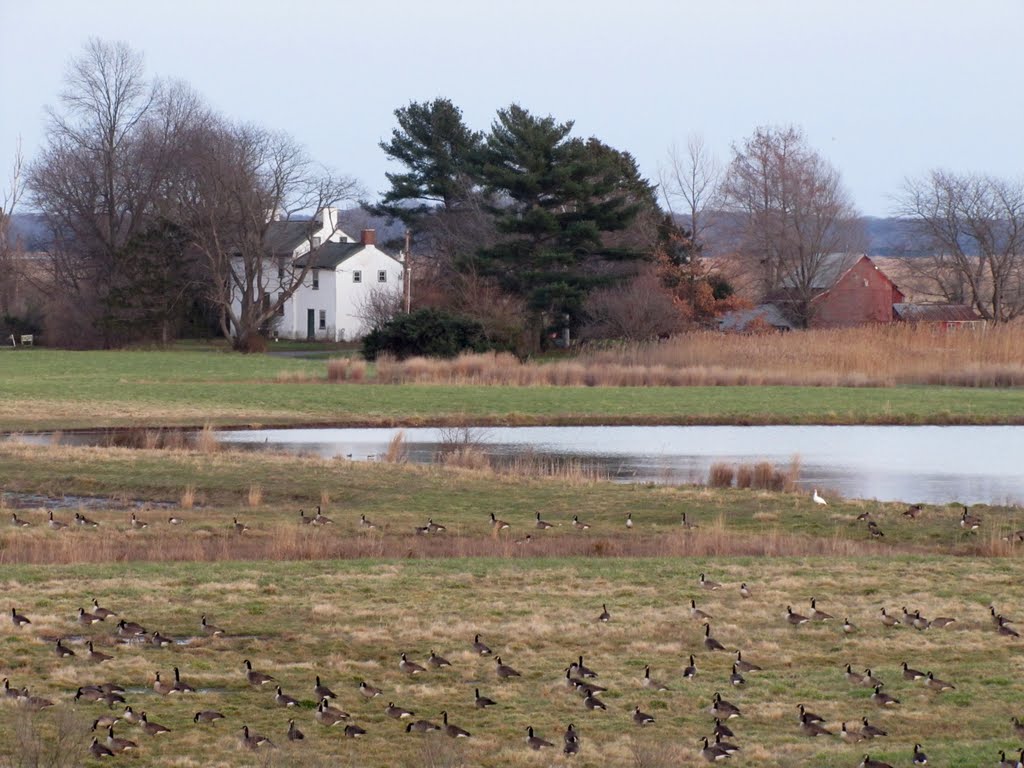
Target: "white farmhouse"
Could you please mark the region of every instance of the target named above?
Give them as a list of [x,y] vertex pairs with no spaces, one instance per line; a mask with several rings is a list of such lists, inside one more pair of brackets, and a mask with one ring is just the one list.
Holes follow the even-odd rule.
[[374,291],[381,291],[400,296],[403,286],[404,256],[394,257],[376,246],[376,230],[364,229],[358,242],[339,228],[336,208],[324,208],[310,221],[295,220],[272,222],[267,236],[274,261],[264,269],[264,300],[268,302],[280,293],[282,283],[291,284],[292,276],[309,264],[309,269],[302,283],[281,307],[271,332],[281,338],[341,341],[359,338],[370,330],[358,315]]

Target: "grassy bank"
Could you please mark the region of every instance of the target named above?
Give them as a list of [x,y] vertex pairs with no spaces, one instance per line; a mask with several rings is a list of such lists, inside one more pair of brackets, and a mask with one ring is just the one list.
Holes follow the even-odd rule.
[[[1003,560],[760,559],[708,558],[680,560],[534,560],[527,563],[481,559],[417,562],[391,561],[70,567],[56,574],[52,568],[5,568],[4,593],[33,623],[17,631],[8,621],[0,632],[2,675],[57,705],[33,716],[17,705],[0,703],[0,754],[10,755],[41,735],[52,741],[58,728],[82,755],[93,718],[122,710],[72,700],[77,686],[114,680],[127,688],[127,703],[172,730],[156,739],[122,723],[116,734],[139,742],[142,763],[154,766],[348,765],[529,766],[564,762],[560,756],[539,756],[525,746],[527,725],[561,746],[561,732],[572,721],[583,738],[579,766],[640,766],[699,765],[699,738],[710,733],[713,719],[706,711],[716,690],[744,712],[730,722],[742,751],[736,763],[765,766],[813,765],[834,768],[856,766],[865,752],[896,765],[909,765],[912,744],[922,742],[932,765],[969,767],[994,765],[996,750],[1018,748],[1009,719],[1024,694],[1019,671],[1020,642],[994,632],[987,605],[1019,606],[1024,593],[1011,564]],[[92,597],[126,618],[181,642],[166,648],[118,642],[108,622],[84,628],[75,621],[78,606],[89,607]],[[337,702],[368,734],[354,741],[314,721],[312,684],[317,674],[338,695]],[[865,717],[890,734],[865,744],[845,744],[837,736],[806,738],[799,728],[797,704],[823,717],[832,733]],[[581,655],[598,673],[607,712],[589,712],[563,684],[564,667]],[[389,700],[437,723],[443,710],[473,737],[457,741],[440,734],[411,735],[383,712]],[[732,654],[704,650],[702,624],[690,618],[689,599],[710,614],[713,636],[765,670],[748,673],[742,690],[728,684]],[[958,620],[947,629],[884,628],[878,618],[882,605],[899,615],[901,605]],[[869,700],[871,689],[843,679],[847,662],[860,672],[869,667],[901,704],[883,711]],[[288,711],[274,704],[274,691],[247,686],[242,664],[247,658],[301,703]],[[786,604],[807,614],[811,597],[837,620],[794,628],[783,619]],[[167,679],[175,665],[197,694],[161,696],[151,688],[157,670]],[[422,664],[433,650],[453,665],[410,678],[397,669],[401,652]],[[957,686],[939,694],[900,675],[903,660]],[[493,660],[476,655],[470,646],[476,633],[522,677],[499,682]],[[243,724],[275,741],[279,750],[243,751],[237,738]],[[226,718],[212,727],[195,725],[192,714],[201,709],[219,710]],[[97,666],[84,661],[86,638],[114,658]],[[640,686],[645,663],[671,690],[654,692]],[[197,626],[201,613],[227,631],[225,637],[204,637]],[[55,637],[65,637],[77,656],[59,660],[52,651]],[[657,720],[643,729],[631,723],[630,712],[638,706]],[[365,700],[356,689],[362,679],[383,690],[382,696]],[[307,739],[294,745],[284,737],[291,716]],[[499,704],[482,711],[473,704],[474,687]],[[701,572],[725,586],[716,592],[698,589]],[[690,681],[680,675],[693,653],[699,674]],[[859,629],[847,636],[837,623],[848,617]],[[612,617],[606,625],[595,621],[604,603]],[[748,583],[754,597],[740,599],[739,582]]]
[[343,384],[327,383],[325,362],[207,352],[69,352],[38,349],[0,352],[0,430],[65,429],[148,425],[373,425],[476,424],[509,425],[566,424],[1024,424],[1024,388],[989,389],[915,386],[881,388],[765,387],[575,387]]
[[[101,527],[52,531],[46,524],[46,512],[39,503],[13,512],[34,525],[23,530],[7,524],[0,528],[0,562],[17,563],[254,559],[275,560],[377,557],[450,557],[485,556],[514,558],[575,555],[608,556],[813,555],[857,556],[892,553],[942,553],[964,555],[1007,555],[1016,550],[1001,538],[1024,526],[1017,509],[974,507],[985,521],[980,533],[967,532],[958,524],[961,506],[928,506],[916,520],[903,515],[907,505],[832,498],[828,508],[819,507],[805,494],[682,486],[615,485],[572,474],[547,478],[476,470],[328,460],[284,454],[50,447],[0,443],[7,503],[13,507],[20,492],[105,498],[96,508],[75,502],[55,516],[70,524],[76,511],[96,521]],[[300,524],[299,508],[312,515],[318,504],[333,523],[322,527]],[[442,535],[417,535],[414,531],[432,518],[449,529]],[[859,516],[867,512],[886,535],[875,538]],[[512,527],[496,534],[489,520],[492,512]],[[130,524],[132,511],[151,526],[140,530]],[[236,517],[251,529],[239,536],[231,525]],[[554,527],[542,531],[535,526],[537,512]],[[685,531],[680,524],[682,512],[699,528]],[[171,515],[185,518],[184,526],[166,524]],[[590,527],[582,530],[572,525],[573,514]],[[373,530],[360,525],[361,514],[377,526]],[[149,502],[149,508],[136,508],[134,501]],[[624,525],[631,513],[633,529]]]

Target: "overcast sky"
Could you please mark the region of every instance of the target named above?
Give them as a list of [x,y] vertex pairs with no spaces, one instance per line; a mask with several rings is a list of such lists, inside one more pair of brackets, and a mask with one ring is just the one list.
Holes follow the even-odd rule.
[[636,155],[642,170],[653,180],[670,146],[697,132],[724,161],[732,146],[759,125],[795,124],[839,168],[859,208],[869,215],[887,215],[903,179],[934,167],[1017,176],[1024,174],[1024,0],[628,0],[429,0],[246,0],[50,0],[43,4],[20,0],[0,0],[0,161],[7,167],[19,134],[30,159],[43,140],[43,107],[56,101],[66,63],[89,36],[126,41],[144,53],[150,74],[186,80],[214,106],[230,116],[289,131],[326,165],[359,178],[372,194],[384,188],[388,162],[376,143],[391,134],[396,107],[444,95],[461,107],[470,126],[486,131],[496,110],[516,101],[534,113],[575,120],[577,135],[593,136]]

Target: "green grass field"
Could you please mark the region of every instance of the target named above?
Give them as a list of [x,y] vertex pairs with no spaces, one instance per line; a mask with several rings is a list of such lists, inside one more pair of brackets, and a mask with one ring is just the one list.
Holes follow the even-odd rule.
[[[744,713],[730,723],[743,750],[734,762],[743,765],[853,767],[865,752],[896,765],[909,765],[912,744],[922,742],[934,766],[994,765],[995,750],[1020,748],[1008,719],[1021,713],[1020,641],[997,635],[988,616],[989,603],[1016,611],[1024,592],[1007,560],[817,558],[581,559],[510,561],[502,559],[134,565],[5,568],[4,593],[33,623],[17,630],[6,620],[0,634],[4,673],[13,685],[53,700],[57,706],[31,716],[15,705],[3,705],[0,751],[9,753],[26,740],[25,733],[70,729],[83,749],[92,719],[120,709],[71,700],[78,686],[112,680],[127,688],[127,703],[172,731],[152,738],[133,726],[119,724],[116,734],[140,742],[139,761],[150,766],[341,765],[529,766],[566,763],[559,754],[537,755],[525,747],[526,726],[558,744],[566,724],[575,722],[584,745],[572,764],[587,766],[699,765],[699,740],[714,724],[707,710],[717,690]],[[109,622],[82,628],[74,618],[94,597],[129,620],[183,642],[167,648],[119,643]],[[312,688],[315,674],[338,695],[337,705],[369,733],[355,742],[314,721]],[[865,717],[890,734],[865,744],[845,744],[837,737],[807,738],[799,729],[797,705],[802,703],[834,732]],[[582,653],[605,687],[606,712],[586,712],[578,695],[564,688],[564,668]],[[474,736],[457,742],[440,734],[410,735],[383,711],[391,701],[437,723],[442,710]],[[713,637],[765,670],[748,673],[742,690],[728,684],[732,655],[703,648],[702,625],[689,617],[689,599],[710,614]],[[946,630],[885,629],[877,618],[882,605],[899,615],[901,606],[958,619]],[[844,680],[844,664],[871,670],[902,703],[886,711],[870,702],[871,689]],[[292,711],[275,706],[273,689],[247,686],[241,661],[248,658],[302,703]],[[837,620],[793,628],[783,619],[786,604],[806,613],[811,596]],[[174,665],[199,694],[162,696],[151,690],[155,671],[170,679]],[[901,678],[903,660],[957,686],[942,694]],[[499,681],[493,660],[475,655],[470,646],[476,633],[522,677]],[[433,650],[453,664],[412,678],[398,670],[400,653],[423,665]],[[274,740],[280,749],[253,754],[237,745],[243,723]],[[212,726],[193,725],[192,714],[201,709],[218,709],[226,719]],[[228,632],[224,638],[204,638],[197,627],[201,613]],[[115,658],[96,666],[85,661],[85,638]],[[656,693],[640,686],[645,663],[670,690]],[[636,705],[657,719],[650,727],[635,727],[629,714]],[[75,658],[56,659],[52,638],[67,637]],[[308,738],[291,746],[284,735],[291,716]],[[474,687],[499,703],[490,710],[474,708]],[[369,701],[356,690],[361,679],[385,691]],[[695,654],[698,676],[688,681],[680,675],[690,654]],[[700,590],[699,573],[724,584],[720,591]],[[837,623],[848,617],[859,630],[846,636]],[[596,622],[602,603],[608,606],[611,622]],[[740,599],[739,582],[749,583],[753,598]]]
[[923,386],[883,388],[744,387],[615,388],[341,384],[325,382],[325,361],[231,354],[215,351],[144,351],[76,352],[35,349],[0,352],[0,431],[101,427],[175,425],[275,425],[298,424],[351,425],[504,424],[834,424],[889,423],[895,424],[1020,423],[1024,420],[1024,389],[971,389]]

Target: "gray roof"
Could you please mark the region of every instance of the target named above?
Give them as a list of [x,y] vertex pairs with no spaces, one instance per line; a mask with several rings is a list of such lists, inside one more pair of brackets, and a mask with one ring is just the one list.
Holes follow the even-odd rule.
[[729,331],[743,331],[752,323],[758,320],[774,328],[785,329],[792,329],[793,325],[785,316],[781,309],[775,304],[768,303],[746,310],[738,310],[724,314],[718,320],[720,330]]
[[[810,288],[816,290],[827,290],[833,287],[843,274],[852,267],[862,258],[864,254],[840,253],[835,253],[822,256],[817,269],[813,277]],[[790,288],[796,287],[796,280],[792,275],[783,280],[783,287]]]
[[295,261],[295,266],[305,267],[310,256],[314,259],[310,267],[318,269],[336,269],[338,265],[367,247],[360,242],[348,243],[339,243],[330,241],[299,257]]
[[313,232],[320,228],[311,220],[270,221],[266,235],[266,245],[274,255],[291,255],[298,246],[309,240]]
[[971,322],[984,320],[981,316],[972,306],[963,304],[924,304],[898,303],[893,305],[894,312],[900,319],[910,322]]

